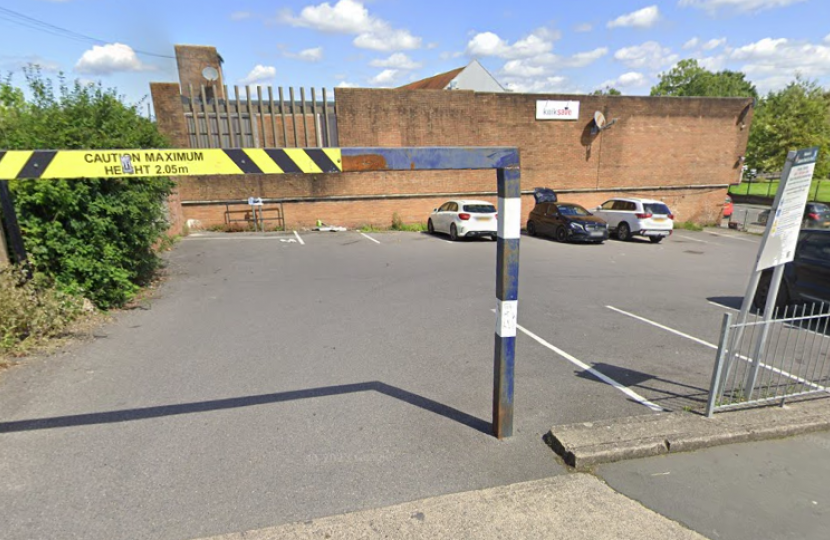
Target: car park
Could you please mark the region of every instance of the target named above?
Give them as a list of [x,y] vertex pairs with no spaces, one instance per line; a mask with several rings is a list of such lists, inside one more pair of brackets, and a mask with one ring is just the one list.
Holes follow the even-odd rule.
[[[785,265],[784,271],[776,303],[780,307],[792,304],[802,304],[806,302],[817,302],[830,303],[830,230],[817,230],[804,230],[800,233],[793,260]],[[771,283],[772,269],[763,271],[753,302],[757,309],[763,309],[766,303]]]
[[495,241],[497,237],[497,208],[489,202],[477,200],[452,200],[446,202],[438,208],[434,209],[427,222],[427,228],[430,233],[447,233],[453,241],[463,238],[486,236]]
[[630,241],[634,235],[646,237],[653,243],[658,243],[673,233],[673,222],[674,216],[667,205],[661,201],[636,198],[616,198],[607,201],[595,209],[594,214],[607,222],[609,228],[620,241]]
[[580,242],[601,243],[608,239],[608,226],[606,222],[577,204],[554,202],[538,202],[528,218],[527,229],[529,236],[545,235],[554,238],[560,242]]

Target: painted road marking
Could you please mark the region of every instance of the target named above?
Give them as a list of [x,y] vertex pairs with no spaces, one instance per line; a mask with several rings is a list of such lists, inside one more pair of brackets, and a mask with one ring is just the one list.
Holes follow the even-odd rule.
[[706,302],[716,307],[734,311],[739,311],[739,310],[726,305],[711,301]]
[[[718,346],[680,331],[620,309],[610,306],[605,307],[626,316],[633,318],[662,329],[679,336],[684,337],[707,347],[717,350]],[[824,387],[811,382],[798,376],[760,362],[759,366],[786,377],[815,388],[824,390]],[[750,363],[754,362],[751,358],[738,354],[736,357]]]
[[[666,409],[648,400],[624,385],[591,367],[568,353],[551,344],[542,338],[520,325],[515,325],[519,330],[542,345],[596,378],[610,385],[639,403],[656,412],[666,412]],[[495,312],[496,310],[490,310]]]
[[741,241],[748,242],[756,244],[759,242],[758,241],[747,239],[736,235],[730,234],[725,234],[714,232],[706,229],[705,233],[716,236],[725,238],[729,238]]
[[[713,242],[706,241],[683,235],[675,234],[672,236],[682,238],[686,240],[707,244],[709,244]],[[719,245],[721,244],[713,243],[715,245]]]
[[293,232],[297,240],[301,245],[305,245],[305,243],[296,230]]
[[380,242],[374,238],[366,234],[361,232],[360,234],[364,237],[378,244],[382,243]]

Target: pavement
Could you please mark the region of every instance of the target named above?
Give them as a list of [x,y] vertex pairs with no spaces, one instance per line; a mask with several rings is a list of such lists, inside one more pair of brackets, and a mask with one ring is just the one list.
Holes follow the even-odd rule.
[[395,539],[472,539],[481,540],[511,538],[567,538],[571,540],[640,540],[644,538],[659,538],[665,540],[703,540],[703,537],[617,493],[595,477],[582,474],[570,475],[471,492],[436,497],[394,506],[284,525],[276,527],[218,536],[202,540],[270,540],[390,538]]
[[492,381],[495,243],[485,240],[450,244],[442,237],[413,233],[326,233],[291,235],[203,234],[183,240],[169,256],[169,279],[149,308],[119,314],[93,339],[50,357],[28,359],[0,377],[0,506],[5,514],[0,539],[58,538],[183,540],[271,527],[570,475],[543,439],[552,425],[606,421],[699,407],[705,398],[714,359],[714,350],[723,311],[735,307],[743,291],[759,239],[728,230],[678,232],[661,244],[610,241],[601,246],[562,245],[545,239],[522,238],[516,377],[516,433],[501,442],[490,436]]
[[712,540],[825,540],[830,530],[830,461],[830,433],[824,432],[783,439],[721,446],[689,453],[669,454],[657,457],[627,461],[598,466],[596,472],[609,486],[653,510],[694,530]]

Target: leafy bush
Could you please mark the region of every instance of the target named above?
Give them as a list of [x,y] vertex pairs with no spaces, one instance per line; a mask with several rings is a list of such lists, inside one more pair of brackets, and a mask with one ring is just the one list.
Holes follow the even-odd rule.
[[[64,291],[88,298],[101,308],[119,306],[129,300],[157,269],[159,260],[153,248],[167,229],[164,203],[173,185],[168,178],[53,180],[22,180],[9,182],[26,245],[37,271],[52,277]],[[0,149],[79,149],[156,148],[167,146],[154,123],[139,115],[140,104],[126,106],[114,90],[97,85],[68,84],[61,75],[56,88],[51,80],[43,78],[37,69],[25,70],[29,99],[8,80],[0,83]]]
[[36,274],[34,279],[27,280],[25,271],[12,267],[0,270],[0,353],[8,352],[27,340],[34,340],[57,336],[72,321],[82,313],[82,300],[54,288],[50,282],[41,274]]

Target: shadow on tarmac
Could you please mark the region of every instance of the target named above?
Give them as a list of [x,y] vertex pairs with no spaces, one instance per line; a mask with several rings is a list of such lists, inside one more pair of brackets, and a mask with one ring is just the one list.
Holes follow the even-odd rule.
[[170,405],[157,406],[73,415],[13,421],[0,423],[0,433],[7,433],[69,427],[116,423],[180,415],[238,408],[306,399],[341,395],[362,392],[375,391],[447,418],[488,435],[492,434],[492,427],[491,423],[430,399],[378,381],[370,381],[363,383],[347,384],[268,394]]

